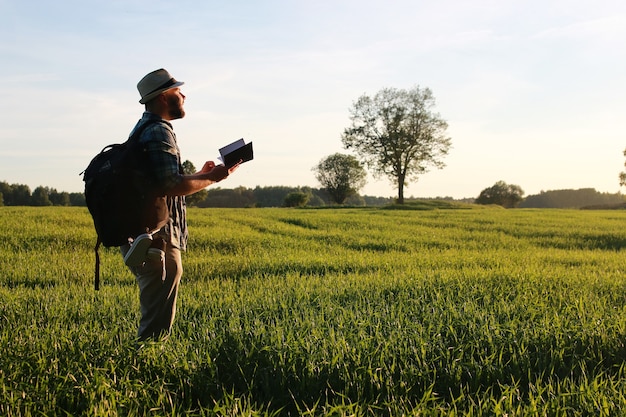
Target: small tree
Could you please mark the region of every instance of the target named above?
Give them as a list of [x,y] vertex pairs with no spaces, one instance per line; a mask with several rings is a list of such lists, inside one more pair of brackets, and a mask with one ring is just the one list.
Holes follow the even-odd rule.
[[[198,204],[206,199],[208,195],[208,192],[205,188],[191,195],[185,197],[186,203],[190,206],[197,206]],[[182,163],[183,171],[187,175],[196,173],[196,169],[194,165],[191,161],[187,160]]]
[[308,203],[309,199],[309,194],[302,192],[291,192],[285,197],[283,205],[286,207],[303,207]]
[[354,156],[336,153],[323,159],[312,169],[315,173],[316,178],[335,203],[339,204],[343,204],[347,198],[357,194],[362,187],[366,184],[367,173],[360,163]]
[[342,141],[345,148],[354,150],[358,156],[373,172],[376,177],[385,176],[396,183],[398,191],[398,204],[404,204],[404,186],[411,180],[415,180],[432,166],[439,168],[443,167],[442,157],[447,155],[452,141],[446,136],[447,122],[434,112],[435,99],[430,89],[416,87],[410,90],[387,88],[380,91],[373,97],[363,95],[353,105],[350,118],[353,124],[343,132]]
[[84,193],[80,193],[74,192],[75,193],[70,193],[69,197],[70,199],[70,205],[73,206],[86,206],[86,202]]
[[500,205],[506,208],[515,208],[523,199],[524,192],[519,185],[509,185],[502,181],[498,181],[491,187],[484,189],[476,200],[475,203],[484,205],[493,204]]
[[[626,172],[620,172],[619,176],[620,186],[626,186]],[[623,153],[625,157],[626,155],[626,151],[625,149]],[[625,161],[625,165],[626,167],[626,163]]]
[[49,198],[49,191],[46,187],[40,186],[33,191],[31,199],[31,204],[34,206],[49,206],[53,204]]
[[9,206],[26,206],[31,205],[31,193],[30,189],[27,185],[19,184],[9,184],[5,182],[0,182],[0,189],[3,195],[4,205]]
[[70,206],[70,198],[69,193],[65,192],[58,192],[56,189],[52,188],[53,189],[49,189],[49,199],[54,206]]

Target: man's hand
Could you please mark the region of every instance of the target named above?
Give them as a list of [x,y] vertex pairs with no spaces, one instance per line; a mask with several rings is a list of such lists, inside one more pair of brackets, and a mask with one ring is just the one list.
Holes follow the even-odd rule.
[[213,181],[217,182],[222,180],[226,178],[238,168],[241,162],[239,162],[231,167],[227,169],[223,164],[217,165],[214,164],[213,161],[207,161],[204,165],[202,169],[201,173],[206,175]]
[[212,161],[206,161],[201,170],[194,174],[186,175],[182,175],[182,179],[179,184],[166,191],[167,195],[189,195],[201,190],[214,183],[216,183],[226,178],[238,168],[242,161],[227,169],[223,164],[217,165]]
[[216,166],[214,162],[212,161],[206,161],[203,166],[201,170],[197,173],[207,173],[209,172]]
[[242,160],[238,160],[240,161],[238,162],[234,165],[228,170],[229,174],[231,174],[239,167],[242,162]]

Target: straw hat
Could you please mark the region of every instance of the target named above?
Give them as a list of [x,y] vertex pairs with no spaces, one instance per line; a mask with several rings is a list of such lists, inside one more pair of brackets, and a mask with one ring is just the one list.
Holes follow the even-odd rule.
[[179,87],[185,83],[176,80],[164,69],[158,69],[148,74],[141,79],[137,85],[137,88],[141,96],[139,103],[144,104],[156,97],[165,91],[172,88]]

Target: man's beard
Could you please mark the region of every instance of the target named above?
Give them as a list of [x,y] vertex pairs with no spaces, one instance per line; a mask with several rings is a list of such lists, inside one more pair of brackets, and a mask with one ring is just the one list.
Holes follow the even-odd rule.
[[175,96],[171,96],[168,100],[168,105],[169,107],[168,112],[171,120],[183,118],[185,115],[185,111],[183,107],[183,102],[179,98]]

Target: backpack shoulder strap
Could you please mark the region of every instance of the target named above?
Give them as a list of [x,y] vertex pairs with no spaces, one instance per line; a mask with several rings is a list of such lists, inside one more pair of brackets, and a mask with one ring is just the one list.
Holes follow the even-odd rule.
[[153,119],[149,119],[144,123],[140,125],[133,131],[131,133],[129,136],[128,141],[131,141],[138,140],[141,135],[145,129],[149,126],[153,124],[158,124],[163,122],[160,120]]
[[98,291],[100,286],[100,265],[99,248],[102,242],[101,241],[100,237],[98,236],[96,244],[94,248],[95,256],[95,273],[94,282],[95,290]]

